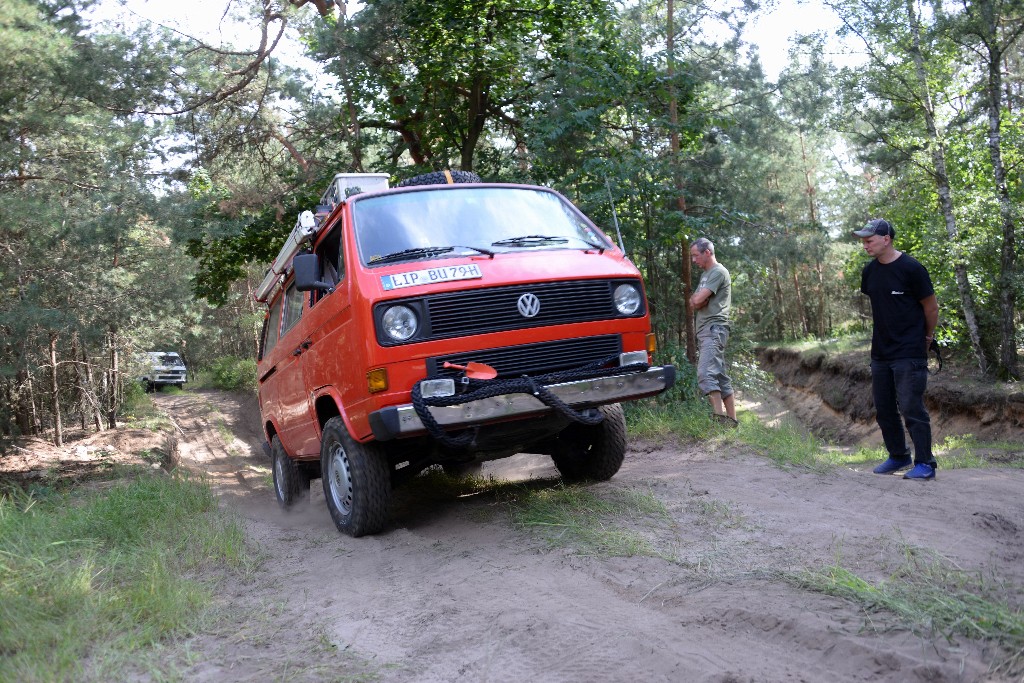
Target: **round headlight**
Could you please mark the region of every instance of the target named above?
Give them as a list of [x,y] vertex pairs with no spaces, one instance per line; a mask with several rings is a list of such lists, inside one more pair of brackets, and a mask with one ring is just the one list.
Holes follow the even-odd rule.
[[406,341],[416,333],[418,328],[418,320],[412,309],[402,305],[398,305],[390,308],[383,314],[382,319],[383,330],[390,339],[397,341]]
[[633,315],[640,309],[641,301],[641,297],[640,292],[637,287],[631,284],[621,284],[614,289],[614,304],[621,315]]

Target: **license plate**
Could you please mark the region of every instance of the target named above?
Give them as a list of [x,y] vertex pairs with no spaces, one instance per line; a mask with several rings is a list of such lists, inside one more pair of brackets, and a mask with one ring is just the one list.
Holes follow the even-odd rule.
[[482,278],[482,271],[477,264],[457,265],[380,276],[384,290],[389,290],[420,285],[432,284],[451,281]]

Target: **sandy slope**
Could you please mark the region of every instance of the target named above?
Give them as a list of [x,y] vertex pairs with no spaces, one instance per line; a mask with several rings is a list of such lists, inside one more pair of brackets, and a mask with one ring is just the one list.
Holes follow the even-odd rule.
[[[781,574],[836,562],[871,580],[883,579],[900,563],[905,546],[934,550],[960,567],[1007,581],[1006,600],[1020,607],[1024,579],[1024,470],[941,470],[935,482],[913,482],[863,471],[839,470],[826,475],[780,469],[761,457],[715,443],[676,447],[648,444],[631,451],[618,476],[593,488],[648,490],[668,507],[672,520],[640,520],[648,538],[673,561],[649,557],[619,558],[587,557],[547,546],[535,536],[512,527],[507,508],[487,495],[427,503],[401,492],[391,526],[378,536],[353,540],[334,531],[317,480],[309,508],[286,514],[278,509],[270,487],[255,405],[223,393],[156,395],[157,403],[180,425],[182,463],[209,472],[222,498],[239,513],[267,556],[256,578],[229,588],[224,602],[248,617],[230,632],[210,632],[192,640],[182,673],[188,681],[295,680],[468,681],[952,681],[1005,680],[988,673],[993,655],[983,643],[888,628],[887,619],[866,615],[849,602],[794,587]],[[485,474],[557,485],[557,474],[545,457],[519,456],[488,465]]]

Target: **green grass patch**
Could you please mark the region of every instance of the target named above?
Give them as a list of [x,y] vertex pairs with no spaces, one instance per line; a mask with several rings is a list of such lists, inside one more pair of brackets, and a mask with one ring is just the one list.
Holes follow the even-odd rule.
[[119,416],[127,427],[134,429],[144,429],[156,432],[173,429],[173,425],[166,415],[155,405],[151,398],[138,383],[130,383],[126,388],[124,401],[121,407]]
[[511,502],[513,524],[537,534],[552,547],[566,547],[584,555],[629,557],[638,556],[664,557],[646,536],[628,526],[631,522],[645,528],[658,519],[665,523],[671,523],[671,517],[662,503],[651,494],[632,490],[609,489],[599,492],[579,486],[566,486],[537,490],[519,488]]
[[811,339],[771,345],[776,348],[786,349],[804,354],[818,352],[828,355],[834,355],[849,352],[866,350],[870,349],[870,336],[866,337],[858,335],[853,335],[823,340]]
[[834,467],[836,463],[834,452],[829,450],[824,442],[811,434],[795,426],[784,424],[778,427],[772,427],[765,425],[755,418],[742,421],[740,438],[757,452],[780,465],[798,466],[821,472],[827,471]]
[[698,525],[715,528],[738,528],[743,526],[744,518],[742,514],[734,510],[725,502],[713,499],[698,498],[690,501],[687,505],[687,509],[696,516]]
[[711,432],[717,430],[710,416],[710,409],[704,401],[689,400],[672,403],[661,403],[653,401],[644,401],[632,402],[625,405],[628,432],[631,437],[659,441],[672,436],[686,440],[705,438]]
[[[1018,443],[1002,442],[980,442],[971,435],[963,436],[948,436],[940,443],[933,445],[933,452],[937,459],[940,469],[982,469],[996,467],[1024,468],[1024,446]],[[873,448],[863,447],[851,452],[834,449],[826,453],[825,460],[830,463],[860,469],[873,467],[889,457],[883,446]]]
[[846,599],[859,605],[870,615],[892,615],[904,626],[921,635],[931,637],[939,635],[951,640],[957,635],[998,645],[1000,652],[995,669],[1014,678],[1024,674],[1024,614],[1020,605],[1007,604],[1006,596],[1019,596],[1019,592],[1013,585],[955,567],[951,562],[929,551],[904,546],[903,560],[887,579],[874,583],[841,566],[840,562],[790,578],[801,587]]
[[1024,468],[1024,444],[1008,442],[980,442],[972,434],[958,436],[948,436],[942,443],[935,446],[934,450],[939,461],[940,468],[947,469],[1002,467]]
[[689,401],[682,404],[664,405],[649,403],[633,407],[628,410],[627,419],[630,437],[659,441],[672,436],[683,441],[706,441],[713,439],[724,443],[745,444],[779,465],[799,466],[818,471],[826,471],[843,461],[844,457],[822,441],[795,425],[785,424],[776,427],[764,425],[753,414],[739,413],[740,427],[734,429],[712,420],[709,407],[703,401]]
[[218,511],[213,493],[204,482],[182,475],[146,476],[119,484],[103,492],[76,490],[37,498],[13,489],[0,496],[0,680],[38,681],[124,678],[116,671],[99,671],[107,661],[132,661],[131,654],[192,632],[200,624],[215,587],[188,577],[209,569],[251,570],[252,560],[245,545],[243,527]]
[[535,534],[551,547],[564,547],[583,555],[632,557],[637,556],[669,557],[652,542],[650,532],[660,526],[674,523],[666,507],[651,493],[632,489],[602,488],[598,490],[586,485],[565,486],[548,481],[512,482],[474,476],[450,476],[437,468],[428,470],[416,477],[415,483],[403,488],[395,507],[399,514],[408,507],[478,497],[508,506],[514,526]]
[[[778,426],[769,426],[762,423],[752,414],[740,412],[740,427],[734,431],[712,420],[709,407],[704,401],[691,400],[672,403],[638,402],[626,406],[629,437],[661,442],[673,438],[685,442],[714,440],[722,443],[746,444],[759,454],[782,466],[799,466],[818,472],[826,472],[838,466],[860,469],[869,468],[885,460],[887,455],[883,447],[871,448],[864,447],[849,451],[832,446],[797,425],[785,423]],[[947,437],[932,447],[942,469],[1003,467],[1024,468],[1024,447],[1014,442],[980,442],[971,435]]]

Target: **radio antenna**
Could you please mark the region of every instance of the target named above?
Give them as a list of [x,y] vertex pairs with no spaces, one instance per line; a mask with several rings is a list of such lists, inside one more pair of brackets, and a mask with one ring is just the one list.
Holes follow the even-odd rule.
[[606,175],[606,188],[609,198],[613,218],[613,222],[617,233],[620,248],[625,256],[626,252],[620,228],[610,187],[610,183]]

